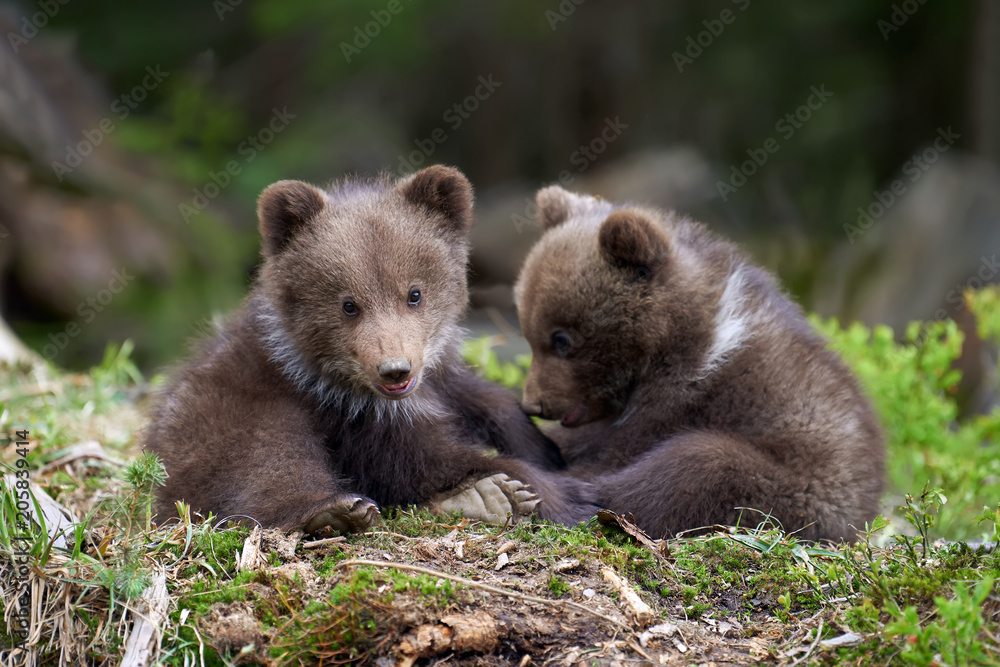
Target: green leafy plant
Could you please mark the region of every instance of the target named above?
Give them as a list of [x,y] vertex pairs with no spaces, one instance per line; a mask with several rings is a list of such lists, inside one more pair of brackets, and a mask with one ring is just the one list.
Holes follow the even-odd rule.
[[1000,503],[993,509],[987,506],[983,506],[983,512],[975,519],[979,522],[988,522],[991,524],[992,534],[987,533],[984,537],[989,541],[994,542],[1000,542]]
[[466,362],[477,370],[481,377],[491,382],[499,384],[508,388],[520,390],[523,386],[531,360],[529,355],[519,355],[513,363],[500,361],[494,349],[500,342],[498,337],[483,336],[477,339],[466,340],[463,351],[463,356]]
[[983,339],[987,340],[1000,341],[1000,286],[993,285],[979,290],[969,290],[964,295],[966,305],[975,316],[977,325],[977,333]]
[[913,537],[903,534],[894,536],[894,540],[905,547],[914,566],[919,565],[932,552],[932,542],[931,533],[935,523],[935,514],[948,502],[941,489],[925,489],[917,499],[906,493],[904,506],[900,508],[903,512],[905,519],[917,530],[917,536]]
[[99,561],[96,565],[97,577],[108,588],[119,593],[127,600],[137,597],[150,584],[150,577],[143,561],[150,541],[152,504],[157,488],[165,483],[166,471],[156,454],[144,452],[126,466],[122,472],[124,487],[120,495],[109,500],[110,507],[105,509],[107,519],[101,532],[104,536],[102,543],[113,548],[112,558],[103,558],[107,553],[98,547]]
[[126,467],[123,472],[123,478],[126,483],[126,493],[122,507],[129,520],[137,518],[144,522],[145,530],[149,531],[151,527],[152,503],[158,487],[164,486],[167,478],[166,470],[156,454],[149,452],[143,452]]
[[904,610],[891,603],[890,608],[894,620],[885,627],[885,635],[892,639],[903,637],[901,658],[908,663],[922,665],[936,665],[945,664],[955,666],[990,664],[991,660],[978,637],[984,625],[982,606],[992,591],[994,583],[993,577],[987,576],[973,586],[958,584],[953,587],[951,597],[934,596],[933,613],[922,623],[916,606],[907,606]]
[[[870,329],[856,322],[842,329],[836,321],[813,318],[814,324],[853,369],[877,408],[886,437],[888,474],[892,492],[902,496],[916,489],[939,489],[941,493],[940,513],[934,525],[935,535],[956,538],[968,537],[974,529],[973,521],[980,507],[1000,496],[1000,410],[960,421],[956,395],[961,374],[953,365],[961,353],[964,336],[952,320],[924,323],[914,322],[907,327],[901,341],[896,340],[890,327],[880,326]],[[998,297],[980,292],[966,297],[980,321],[980,333],[1000,338]]]

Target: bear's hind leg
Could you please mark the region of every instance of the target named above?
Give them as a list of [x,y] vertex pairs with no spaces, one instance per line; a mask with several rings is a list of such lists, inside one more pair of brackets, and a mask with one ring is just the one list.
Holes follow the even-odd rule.
[[672,536],[679,532],[715,524],[752,526],[760,523],[762,516],[742,508],[749,508],[774,517],[788,532],[800,530],[799,535],[808,539],[852,539],[849,510],[818,494],[824,485],[818,477],[784,463],[737,435],[710,431],[695,431],[674,436],[627,467],[606,476],[592,479],[600,489],[601,500],[615,511],[632,513],[638,525],[655,537]]

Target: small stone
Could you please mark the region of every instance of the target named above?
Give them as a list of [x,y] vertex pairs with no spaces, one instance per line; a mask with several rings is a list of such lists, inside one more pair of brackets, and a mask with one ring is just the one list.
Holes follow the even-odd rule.
[[553,571],[557,573],[563,573],[574,569],[580,566],[581,563],[579,559],[573,558],[567,558],[559,561],[552,566]]
[[820,644],[823,648],[828,648],[847,647],[859,645],[863,641],[863,637],[853,632],[850,632],[842,635],[821,641]]

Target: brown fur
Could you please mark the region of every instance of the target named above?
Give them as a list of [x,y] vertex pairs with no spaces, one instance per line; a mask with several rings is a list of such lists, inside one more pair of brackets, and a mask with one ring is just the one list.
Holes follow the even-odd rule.
[[[479,379],[460,362],[458,321],[467,303],[466,269],[472,213],[472,187],[458,170],[435,165],[405,180],[347,181],[325,191],[297,181],[279,181],[262,192],[258,205],[264,259],[260,275],[241,309],[177,371],[165,389],[146,435],[145,447],[161,456],[170,475],[156,507],[161,519],[173,515],[175,500],[185,500],[194,510],[223,517],[250,516],[266,526],[317,529],[317,520],[339,529],[364,529],[374,518],[374,506],[421,503],[468,480],[500,472],[527,483],[541,496],[540,516],[569,523],[586,518],[594,509],[587,501],[588,485],[558,471],[565,466],[554,444],[537,431],[510,394]],[[406,397],[384,396],[377,387],[415,381]],[[413,303],[413,290],[420,290],[419,303]]]
[[[602,504],[621,512],[632,512],[640,526],[659,536],[717,523],[732,525],[741,519],[741,506],[769,513],[788,529],[812,539],[851,539],[877,512],[883,474],[883,443],[874,413],[849,372],[765,271],[752,265],[740,251],[699,225],[667,212],[615,205],[552,187],[538,193],[541,222],[547,231],[528,257],[516,287],[521,325],[534,353],[524,395],[525,411],[563,422],[547,433],[558,442],[572,472],[597,484]],[[742,524],[756,524],[761,517],[743,511]]]

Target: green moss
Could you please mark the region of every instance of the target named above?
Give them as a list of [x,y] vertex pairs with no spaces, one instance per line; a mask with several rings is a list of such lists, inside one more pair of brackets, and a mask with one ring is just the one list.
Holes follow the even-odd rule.
[[248,584],[258,580],[261,575],[253,571],[238,573],[235,578],[230,581],[222,581],[201,575],[180,592],[178,603],[178,615],[181,609],[189,609],[194,613],[205,613],[213,604],[222,603],[226,604],[246,599],[246,589]]
[[314,567],[315,570],[320,577],[327,577],[332,576],[338,563],[348,559],[348,555],[342,551],[337,551],[325,555],[318,565]]
[[571,589],[561,578],[554,574],[550,578],[547,585],[549,591],[556,597],[560,597]]

